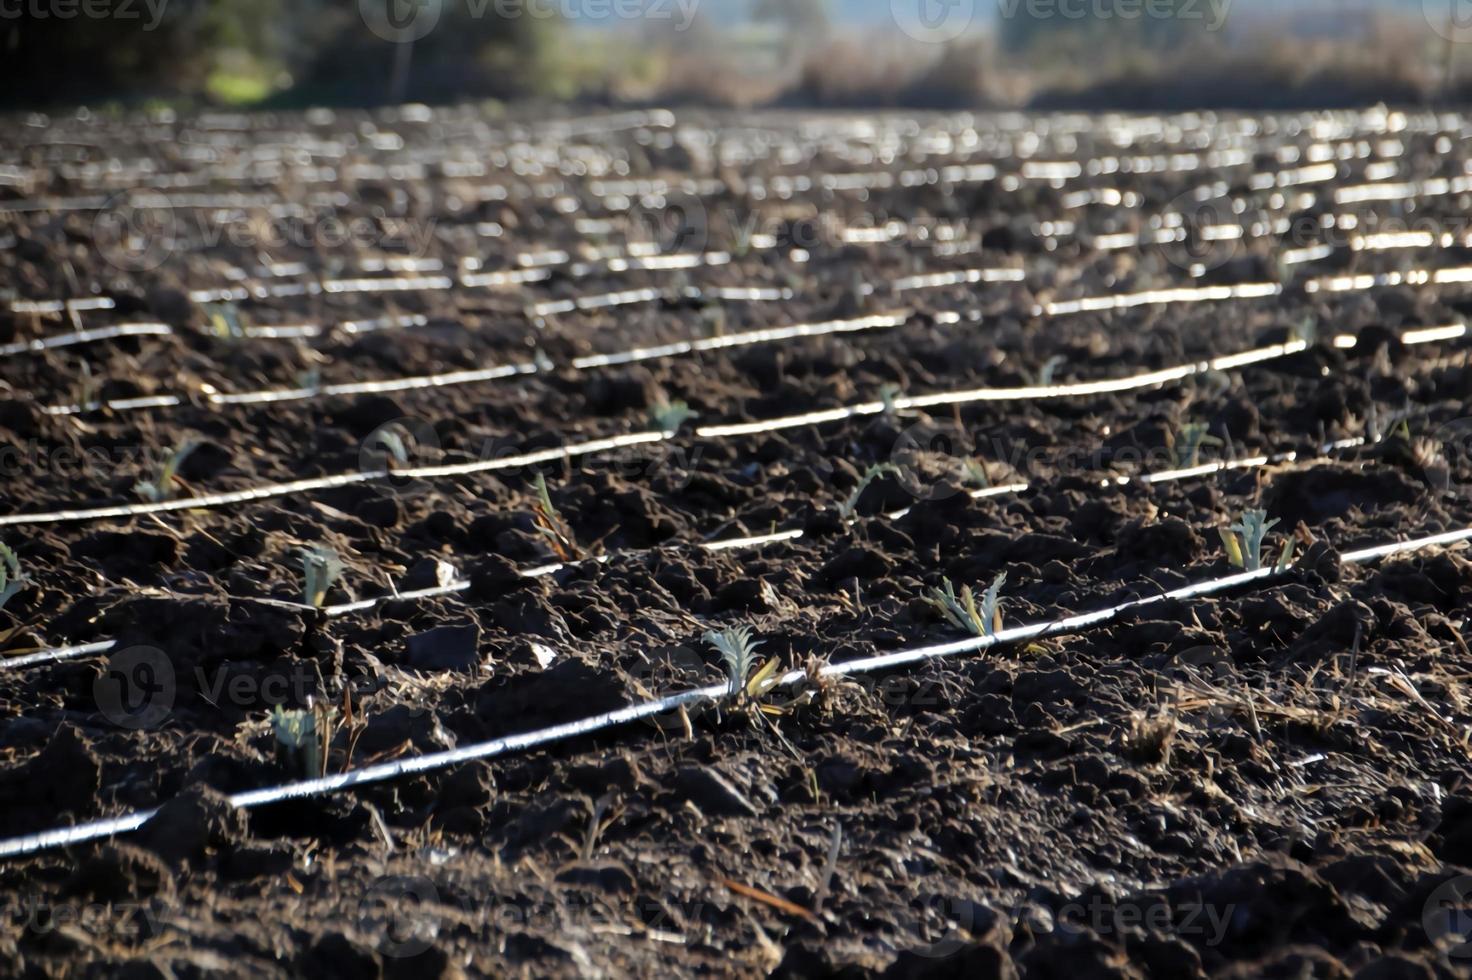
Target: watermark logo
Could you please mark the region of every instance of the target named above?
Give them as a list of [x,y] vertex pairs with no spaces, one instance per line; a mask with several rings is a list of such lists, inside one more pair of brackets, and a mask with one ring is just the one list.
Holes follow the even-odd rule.
[[175,249],[177,230],[176,213],[170,200],[164,195],[155,192],[135,193],[124,192],[109,199],[95,217],[93,225],[94,246],[105,261],[122,271],[135,273],[153,271],[169,259]]
[[141,29],[147,33],[156,30],[166,14],[170,0],[23,0],[10,0],[10,2],[0,2],[0,21],[15,20],[25,17],[40,21],[49,20],[71,20],[76,19],[134,21],[147,19]]
[[407,476],[406,472],[431,464],[440,457],[441,445],[436,431],[430,423],[417,417],[407,416],[380,425],[362,441],[359,453],[359,469],[365,472],[387,471],[386,482],[402,497],[428,492],[432,489],[426,482]]
[[970,30],[978,15],[977,0],[891,0],[891,13],[896,24],[906,35],[920,42],[942,44],[954,41]]
[[1207,31],[1219,31],[1226,22],[1233,0],[999,0],[999,16],[1006,21],[1020,16],[1033,20],[1061,19],[1075,22],[1104,23],[1112,21],[1203,21]]
[[954,424],[922,421],[906,429],[897,439],[891,455],[891,461],[897,469],[896,478],[904,490],[918,500],[927,501],[943,500],[962,492],[962,484],[977,479],[977,469],[968,474],[967,466],[980,467],[966,452],[967,434]]
[[379,953],[390,958],[407,958],[420,955],[431,949],[440,931],[441,919],[433,908],[441,903],[438,889],[430,879],[419,876],[393,876],[377,880],[359,902],[357,922],[362,932],[375,938]]
[[1173,199],[1162,211],[1163,227],[1159,229],[1162,253],[1171,264],[1195,276],[1221,267],[1236,256],[1242,244],[1241,226],[1229,198],[1203,196],[1199,190],[1190,190]]
[[1441,425],[1431,436],[1429,447],[1436,454],[1424,462],[1426,482],[1436,493],[1448,493],[1456,488],[1455,474],[1457,465],[1472,460],[1472,417],[1464,417]]
[[1423,907],[1422,922],[1428,940],[1449,958],[1462,961],[1472,960],[1472,876],[1463,875],[1448,880],[1433,891]]
[[175,670],[171,660],[162,650],[148,646],[135,646],[114,653],[109,657],[103,673],[96,678],[93,687],[94,700],[104,717],[119,727],[135,730],[153,728],[162,722],[173,708],[176,692]]
[[704,202],[696,195],[679,192],[668,193],[647,195],[632,202],[627,215],[630,244],[653,245],[660,255],[695,253],[704,251],[711,242],[710,216]]
[[426,37],[438,24],[443,11],[444,0],[358,0],[359,13],[367,27],[379,38],[390,43],[411,43]]
[[1428,25],[1443,39],[1456,43],[1464,43],[1472,41],[1472,0],[1422,0],[1423,14]]

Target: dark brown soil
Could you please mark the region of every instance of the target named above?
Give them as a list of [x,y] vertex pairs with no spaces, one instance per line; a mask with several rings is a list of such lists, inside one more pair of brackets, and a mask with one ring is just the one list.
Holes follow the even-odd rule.
[[[414,464],[459,463],[642,430],[661,395],[700,413],[674,440],[543,467],[553,502],[582,546],[608,556],[534,579],[516,573],[557,560],[537,526],[533,470],[367,483],[220,508],[4,529],[33,583],[6,605],[11,652],[116,639],[112,655],[0,671],[0,836],[163,806],[141,832],[0,863],[0,970],[9,975],[617,976],[710,975],[1409,977],[1465,975],[1472,966],[1472,765],[1468,765],[1471,561],[1457,548],[1361,567],[1337,562],[1350,549],[1472,526],[1468,340],[1405,345],[1405,331],[1460,322],[1466,287],[1411,284],[1330,292],[1324,278],[1459,266],[1460,248],[1338,249],[1318,260],[1281,266],[1283,253],[1315,243],[1271,235],[1188,257],[1156,246],[1098,249],[1097,236],[1139,230],[1198,186],[1218,181],[1254,215],[1396,217],[1451,231],[1467,193],[1335,206],[1333,190],[1386,179],[1366,168],[1392,161],[1405,181],[1464,173],[1433,118],[1387,134],[1383,117],[1176,120],[1127,148],[1130,159],[1245,146],[1243,161],[1186,172],[1030,177],[1029,163],[1119,156],[1105,119],[972,120],[977,146],[962,149],[965,119],[704,118],[572,137],[461,113],[7,122],[0,161],[27,180],[0,186],[0,285],[22,300],[109,295],[116,309],[81,313],[87,327],[161,320],[174,330],[0,358],[5,514],[136,502],[133,486],[186,438],[202,442],[179,472],[187,494],[207,494],[360,469],[371,434],[398,419],[417,429]],[[1041,622],[1229,573],[1217,529],[1262,506],[1300,540],[1296,569],[1283,583],[1167,606],[1077,635],[817,687],[769,720],[727,705],[636,726],[339,794],[238,811],[225,795],[298,778],[273,741],[268,711],[348,698],[353,717],[332,742],[331,771],[529,731],[722,679],[704,631],[743,624],[789,669],[956,639],[922,597],[945,578],[982,589],[1003,570],[1006,623]],[[1285,341],[1307,321],[1318,327],[1309,350],[1262,364],[1118,394],[968,404],[717,439],[694,429],[875,401],[886,384],[905,394],[1121,377]],[[592,267],[517,287],[281,296],[213,307],[186,290],[301,282],[379,276],[393,219],[436,227],[423,259],[514,269],[519,254],[562,248]],[[269,204],[187,220],[158,268],[138,270],[78,199],[152,182],[174,196],[234,193],[307,209],[305,245],[203,240],[202,230],[271,220]],[[574,371],[571,358],[742,330],[897,311],[904,326]],[[305,371],[328,384],[465,370],[541,358],[550,370],[486,383],[238,406],[211,405],[207,393],[297,388]],[[1283,281],[1281,296],[1048,316],[1038,304],[1180,286]],[[756,302],[685,299],[530,318],[531,303],[641,288],[790,288],[790,299]],[[329,545],[348,566],[329,601],[389,597],[371,610],[329,619],[273,601],[300,602],[299,549]],[[1157,483],[1099,481],[1169,469],[1187,424],[1210,426],[1203,461],[1297,452],[1297,460]],[[667,253],[732,249],[731,263],[683,270],[609,270],[591,250],[629,245],[631,221]],[[994,163],[997,180],[844,190],[822,176]],[[835,230],[890,221],[960,228],[978,250],[950,255],[933,242],[852,243]],[[1332,180],[1259,191],[1252,177],[1307,166],[1314,143],[1349,148]],[[75,401],[84,360],[109,400],[178,394],[175,407],[45,413]],[[1023,269],[1025,280],[894,292],[896,278],[965,268]],[[1020,492],[973,500],[957,483],[957,457],[975,455]],[[65,334],[64,314],[0,313],[0,343]],[[214,316],[253,326],[322,324],[316,339],[217,337]],[[323,202],[379,229],[369,245],[325,241]],[[670,183],[668,198],[614,207],[623,177]],[[904,465],[869,485],[849,526],[836,514],[871,464]],[[720,552],[701,543],[799,528],[801,539]],[[785,239],[775,248],[736,248],[733,214]],[[439,584],[439,561],[472,584],[454,597],[394,598]],[[414,314],[424,325],[352,334],[344,322]],[[137,691],[139,656],[173,674]],[[696,211],[680,180],[717,181]],[[1089,189],[1129,196],[1121,207],[1072,199]],[[303,275],[262,278],[264,263],[305,263]]]

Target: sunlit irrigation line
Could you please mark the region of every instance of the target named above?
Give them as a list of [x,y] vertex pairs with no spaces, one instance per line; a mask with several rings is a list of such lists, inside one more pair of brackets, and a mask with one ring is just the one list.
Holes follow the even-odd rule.
[[[652,431],[604,438],[488,460],[412,468],[368,470],[260,486],[249,489],[161,501],[0,516],[0,526],[69,523],[221,507],[371,482],[390,477],[429,480],[497,471],[598,454],[630,446],[673,441],[677,433]],[[1287,357],[1310,349],[1307,341],[1297,340],[1122,378],[1023,388],[982,388],[894,398],[892,403],[878,401],[752,422],[700,427],[695,430],[697,438],[722,438],[764,433],[882,414],[889,409],[901,410],[987,402],[1032,401],[1116,393],[1155,387],[1214,372],[1228,371]]]
[[[366,766],[333,775],[230,794],[227,801],[236,808],[251,809],[290,800],[310,798],[501,756],[590,735],[728,696],[729,686],[723,683],[694,689],[534,731],[432,753]],[[1114,622],[1124,615],[1164,603],[1216,596],[1242,587],[1290,579],[1294,571],[1266,567],[1199,583],[1048,622],[1004,629],[989,635],[888,653],[824,666],[819,676],[842,677],[886,671],[1048,638],[1072,635]],[[155,807],[104,819],[0,840],[0,858],[19,857],[63,846],[98,840],[140,829],[163,808]],[[1472,540],[1472,527],[1402,542],[1395,542],[1342,554],[1343,564],[1368,564],[1385,558]],[[781,676],[777,686],[792,687],[811,681],[808,670],[798,668]]]
[[[567,369],[579,371],[697,353],[832,334],[899,328],[910,320],[904,314],[881,314],[860,318],[768,328],[674,342],[611,353],[578,357],[562,367],[549,362],[529,361],[470,370],[369,381],[318,385],[313,387],[232,393],[204,391],[204,401],[217,405],[265,404],[310,400],[315,398],[453,387]],[[159,396],[145,405],[136,399],[88,405],[85,410],[174,407],[187,403],[183,396]],[[49,415],[73,415],[85,409],[79,405],[48,406],[43,410]]]
[[[1148,473],[1101,478],[1097,482],[1098,487],[1127,486],[1137,482],[1154,485],[1274,465],[1318,462],[1339,451],[1366,445],[1365,438],[1349,438],[1324,445],[1317,455],[1305,458],[1293,451],[1221,461]],[[550,563],[518,570],[518,574],[529,579],[546,577],[566,569],[655,553],[672,553],[691,548],[712,553],[753,548],[805,538],[803,529],[790,529],[762,534],[699,542],[679,542],[643,549],[633,549],[580,560]],[[453,596],[469,590],[471,582],[461,579],[437,587],[402,591],[323,607],[320,611],[330,619],[367,611],[392,601],[412,601]],[[0,660],[0,671],[79,659],[108,652],[116,647],[116,641],[100,641],[93,643],[42,650]],[[1021,494],[1037,488],[1038,484],[1020,482],[967,491],[968,497],[978,500]],[[315,608],[289,601],[257,597],[233,597],[243,602],[276,606],[307,612]],[[879,514],[887,522],[902,519],[914,509],[907,507]],[[849,518],[846,523],[851,526],[861,523],[859,518]]]
[[[371,482],[392,476],[402,479],[435,479],[497,471],[596,454],[630,446],[672,441],[676,432],[643,432],[588,441],[517,455],[465,463],[397,469],[377,469],[260,486],[243,490],[153,502],[0,516],[0,526],[52,524],[118,518],[219,507]],[[1300,353],[1309,347],[1305,341],[1295,341],[1124,378],[1074,384],[1011,389],[984,388],[894,399],[896,409],[997,401],[1026,401],[1126,391],[1152,387],[1213,371],[1259,363]],[[754,422],[696,428],[697,438],[716,438],[767,432],[879,414],[887,409],[885,402],[868,402],[852,406]]]
[[38,353],[48,350],[124,337],[143,336],[171,336],[175,331],[165,323],[141,323],[120,324],[70,332],[27,341],[21,341],[0,345],[0,358],[24,353]]

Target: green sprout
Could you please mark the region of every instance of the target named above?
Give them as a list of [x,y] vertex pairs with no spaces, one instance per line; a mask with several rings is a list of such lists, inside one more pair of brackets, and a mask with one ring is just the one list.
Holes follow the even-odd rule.
[[344,566],[336,552],[327,548],[311,548],[302,550],[300,555],[304,577],[303,594],[304,604],[317,609],[324,608],[327,593],[343,574]]
[[961,476],[963,483],[973,485],[983,489],[992,489],[993,485],[987,470],[985,464],[975,457],[967,457],[960,460]]
[[1040,387],[1049,387],[1053,386],[1057,369],[1067,362],[1063,355],[1055,355],[1047,360],[1042,366],[1039,372],[1038,379]]
[[947,578],[943,578],[943,588],[933,588],[925,601],[939,612],[946,621],[956,628],[965,630],[978,637],[994,636],[1001,628],[1000,591],[1006,580],[1006,572],[1000,572],[984,595],[979,609],[971,586],[964,586],[958,596],[952,582]]
[[546,538],[552,550],[561,562],[581,561],[587,555],[577,543],[570,526],[554,506],[544,476],[538,472],[535,479],[537,498],[534,508],[536,529]]
[[748,700],[757,701],[776,686],[775,672],[779,661],[774,658],[759,669],[756,649],[762,642],[752,640],[750,627],[742,625],[719,631],[709,631],[704,636],[705,641],[719,652],[727,672],[728,696],[738,701]]
[[102,385],[101,379],[95,375],[89,363],[82,360],[79,364],[78,375],[73,390],[74,404],[82,411],[89,411],[95,406],[100,406]]
[[326,775],[328,752],[335,725],[337,712],[335,707],[323,706],[306,710],[284,710],[279,704],[272,710],[271,721],[278,758],[307,778],[318,778]]
[[[1229,561],[1234,567],[1247,571],[1257,571],[1263,568],[1262,551],[1268,531],[1279,523],[1278,519],[1268,520],[1266,510],[1249,510],[1244,512],[1238,523],[1218,530]],[[1286,570],[1292,563],[1294,551],[1294,540],[1290,537],[1275,568],[1279,571]]]
[[365,448],[381,447],[395,463],[406,468],[410,462],[408,445],[412,437],[408,429],[400,423],[395,422],[381,427],[370,435],[365,444]]
[[1319,328],[1317,319],[1310,313],[1302,320],[1294,324],[1290,330],[1291,336],[1294,341],[1302,342],[1309,346],[1313,346],[1317,341]]
[[839,507],[839,514],[845,521],[852,518],[862,495],[869,485],[881,476],[890,473],[898,475],[902,472],[899,467],[891,463],[883,463],[870,466],[863,475],[855,488],[849,496]]
[[661,397],[648,407],[648,419],[657,431],[665,433],[676,433],[685,422],[698,416],[685,401],[670,401]]
[[219,339],[234,339],[244,337],[246,333],[236,303],[205,303],[203,307],[207,315],[211,333]]
[[1222,440],[1209,434],[1209,426],[1201,423],[1187,423],[1173,436],[1173,445],[1177,469],[1188,469],[1199,465],[1201,449],[1206,445],[1223,445]]
[[18,557],[12,548],[0,541],[0,610],[4,607],[11,599],[30,583],[30,577],[21,570]]
[[897,415],[897,400],[903,391],[898,384],[890,382],[880,386],[878,394],[883,406],[883,414],[889,416]]
[[135,492],[145,500],[156,503],[172,499],[179,470],[186,459],[202,444],[198,441],[186,440],[176,448],[160,469],[157,479],[140,481],[135,484]]

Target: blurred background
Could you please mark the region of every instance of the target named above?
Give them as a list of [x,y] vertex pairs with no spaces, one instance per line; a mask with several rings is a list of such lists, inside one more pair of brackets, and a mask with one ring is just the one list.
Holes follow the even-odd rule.
[[0,0],[0,103],[11,110],[63,105],[216,104],[278,106],[525,100],[640,105],[973,108],[1283,108],[1463,101],[1472,91],[1472,4],[1465,0],[334,0]]

